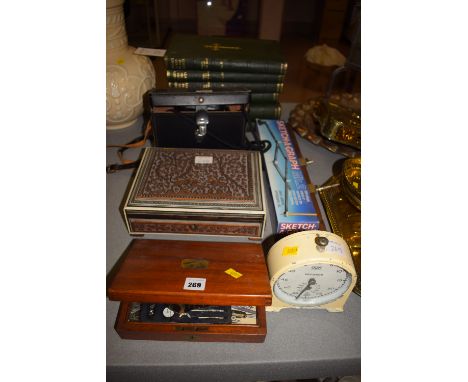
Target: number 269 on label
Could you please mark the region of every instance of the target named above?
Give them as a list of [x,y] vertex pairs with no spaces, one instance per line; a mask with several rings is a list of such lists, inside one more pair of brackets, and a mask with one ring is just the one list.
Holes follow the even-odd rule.
[[186,278],[185,281],[183,290],[198,290],[202,291],[205,290],[206,280],[205,278]]

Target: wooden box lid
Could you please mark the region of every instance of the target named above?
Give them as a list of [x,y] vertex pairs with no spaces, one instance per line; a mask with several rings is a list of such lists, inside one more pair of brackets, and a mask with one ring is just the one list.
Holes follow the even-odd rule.
[[[268,272],[261,244],[187,241],[154,240],[140,239],[133,240],[120,263],[120,267],[115,274],[108,289],[108,297],[112,300],[132,302],[151,302],[214,305],[251,305],[262,306],[271,305],[272,298]],[[206,279],[204,290],[185,290],[186,278]]]
[[152,147],[146,149],[131,188],[125,207],[127,209],[161,209],[188,208],[196,210],[220,210],[226,213],[235,212],[264,214],[263,187],[263,180],[261,170],[261,158],[259,153],[255,151],[238,150],[188,149]]

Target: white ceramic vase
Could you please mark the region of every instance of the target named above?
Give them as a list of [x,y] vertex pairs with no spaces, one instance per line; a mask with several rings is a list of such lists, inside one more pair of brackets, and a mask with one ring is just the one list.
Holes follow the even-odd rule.
[[106,121],[107,129],[119,129],[131,126],[143,112],[143,94],[155,86],[155,73],[153,65],[149,58],[145,56],[134,54],[135,48],[128,45],[123,8],[123,0],[106,0],[106,43],[107,60],[106,79]]

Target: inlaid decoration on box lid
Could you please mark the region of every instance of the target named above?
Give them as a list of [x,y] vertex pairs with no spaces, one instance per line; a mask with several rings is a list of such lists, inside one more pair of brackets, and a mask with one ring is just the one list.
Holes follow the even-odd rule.
[[130,205],[140,205],[160,207],[169,206],[185,206],[205,208],[239,208],[262,209],[261,185],[258,162],[258,153],[252,151],[236,150],[190,149],[161,148],[154,147],[147,149],[135,181],[135,186],[130,197]]

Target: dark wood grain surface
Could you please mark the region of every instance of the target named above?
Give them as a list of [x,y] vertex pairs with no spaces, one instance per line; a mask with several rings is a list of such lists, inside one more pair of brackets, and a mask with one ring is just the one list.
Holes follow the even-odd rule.
[[[158,240],[133,240],[123,258],[120,265],[109,285],[108,295],[111,300],[134,302],[148,302],[194,304],[227,305],[254,305],[265,306],[271,304],[271,291],[264,253],[260,244],[250,243],[234,243]],[[206,278],[205,291],[184,290],[184,284],[187,277],[192,278]],[[182,268],[181,264],[183,259],[201,259],[208,260],[209,264],[206,269],[190,269]],[[239,278],[235,278],[224,272],[231,268],[243,275]]]

